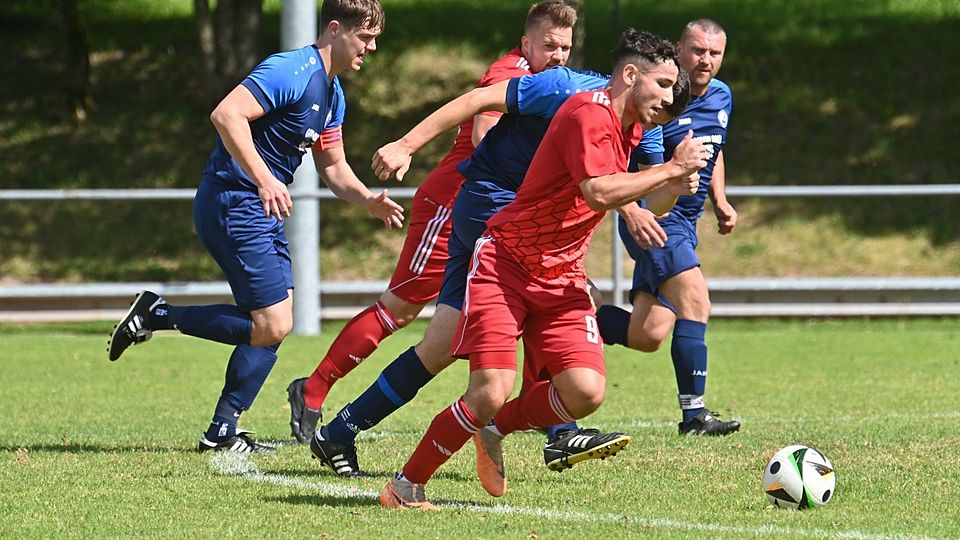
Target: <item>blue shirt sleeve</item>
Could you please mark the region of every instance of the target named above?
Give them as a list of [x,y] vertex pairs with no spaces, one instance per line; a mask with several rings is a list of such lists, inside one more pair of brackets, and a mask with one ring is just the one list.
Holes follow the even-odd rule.
[[313,70],[303,68],[305,61],[300,49],[272,55],[259,64],[241,83],[245,87],[253,94],[266,113],[295,102],[302,96],[306,87],[310,80]]
[[663,140],[663,131],[661,126],[657,126],[650,130],[645,130],[638,146],[634,150],[631,155],[629,170],[633,171],[637,171],[639,165],[650,166],[664,163],[664,154],[665,150]]
[[508,86],[507,106],[509,112],[513,113],[551,118],[567,98],[579,92],[606,87],[607,79],[595,74],[574,71],[563,67],[558,67],[533,75],[526,75],[513,80]]

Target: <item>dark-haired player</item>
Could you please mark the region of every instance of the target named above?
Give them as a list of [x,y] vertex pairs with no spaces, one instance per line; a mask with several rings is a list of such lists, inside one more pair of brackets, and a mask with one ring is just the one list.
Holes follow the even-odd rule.
[[[464,396],[436,417],[402,471],[385,485],[379,500],[385,507],[426,509],[435,508],[425,498],[424,485],[442,464],[494,418],[503,435],[516,430],[547,426],[591,414],[603,401],[605,374],[601,341],[582,263],[591,237],[607,209],[617,208],[661,188],[670,197],[697,189],[696,170],[704,165],[704,146],[691,140],[680,146],[666,165],[638,173],[626,173],[628,154],[640,141],[640,125],[653,123],[654,117],[673,101],[672,88],[678,74],[674,46],[656,35],[629,30],[624,34],[614,56],[614,74],[607,89],[575,94],[559,108],[535,154],[515,200],[487,221],[487,233],[476,243],[463,308],[450,353],[470,359],[470,382]],[[537,364],[531,373],[548,372],[551,378],[528,385],[519,397],[507,403],[516,379],[516,341],[521,336],[537,354],[524,359]]]

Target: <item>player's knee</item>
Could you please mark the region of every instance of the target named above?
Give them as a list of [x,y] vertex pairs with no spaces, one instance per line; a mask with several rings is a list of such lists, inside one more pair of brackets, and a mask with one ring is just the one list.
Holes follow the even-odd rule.
[[285,318],[281,320],[269,320],[264,323],[255,326],[251,335],[250,346],[261,347],[270,346],[281,342],[292,330],[292,319]]
[[503,392],[496,388],[492,386],[476,389],[469,389],[465,395],[464,399],[475,418],[484,423],[488,422],[499,411],[509,398],[509,392]]
[[573,417],[578,419],[586,417],[596,411],[604,401],[605,394],[603,386],[583,386],[569,389],[561,394],[561,399],[569,412]]

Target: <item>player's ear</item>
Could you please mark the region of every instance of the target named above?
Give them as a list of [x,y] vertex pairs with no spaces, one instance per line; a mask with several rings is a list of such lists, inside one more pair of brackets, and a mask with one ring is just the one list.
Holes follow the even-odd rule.
[[639,76],[639,69],[635,64],[631,63],[627,63],[622,70],[622,74],[623,82],[632,87],[636,83]]

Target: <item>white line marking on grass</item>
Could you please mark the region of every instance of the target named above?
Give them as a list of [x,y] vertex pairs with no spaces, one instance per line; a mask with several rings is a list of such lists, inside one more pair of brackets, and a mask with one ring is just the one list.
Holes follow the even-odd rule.
[[[758,418],[742,417],[736,418],[749,425],[806,423],[815,422],[820,423],[865,422],[871,422],[889,420],[898,420],[917,421],[943,419],[953,419],[960,418],[960,411],[948,411],[946,412],[918,413],[894,413],[879,415],[860,416],[856,415],[847,415],[815,417],[781,418]],[[624,420],[622,423],[631,427],[657,429],[676,426],[677,422],[648,420]],[[606,422],[612,426],[621,423],[616,420]]]
[[[793,535],[811,537],[824,537],[854,540],[937,540],[933,537],[900,534],[892,535],[869,533],[855,530],[841,531],[818,529],[804,529],[766,525],[753,527],[691,522],[666,518],[652,518],[634,515],[604,513],[596,514],[581,512],[519,507],[505,504],[481,505],[436,501],[445,508],[458,509],[473,512],[531,517],[565,521],[626,524],[652,529],[669,529],[718,533],[764,535]],[[378,499],[378,492],[317,481],[309,481],[277,474],[262,473],[250,459],[248,454],[240,454],[228,452],[216,452],[211,457],[210,462],[217,473],[227,476],[238,476],[254,482],[265,483],[319,492],[325,495],[348,499]]]

